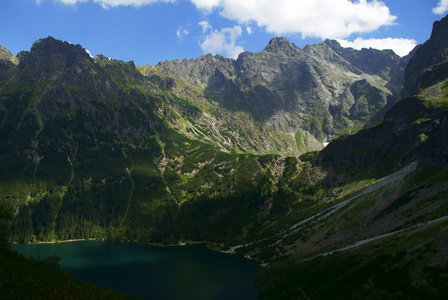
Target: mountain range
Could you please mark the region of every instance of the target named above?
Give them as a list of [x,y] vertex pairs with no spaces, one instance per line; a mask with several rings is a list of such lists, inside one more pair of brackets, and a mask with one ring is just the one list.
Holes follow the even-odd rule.
[[448,294],[446,280],[448,256],[448,122],[448,16],[434,24],[430,39],[403,58],[388,50],[342,48],[337,41],[327,40],[301,49],[282,37],[272,39],[265,49],[257,53],[244,52],[235,60],[209,54],[192,60],[165,61],[153,66],[140,66],[99,55],[93,57],[82,47],[48,37],[35,42],[30,51],[22,51],[16,56],[0,46],[0,203],[10,215],[10,241],[24,243],[82,238],[172,244],[205,240],[214,249],[248,256],[265,266],[255,280],[259,297],[263,299],[340,298],[445,298]]

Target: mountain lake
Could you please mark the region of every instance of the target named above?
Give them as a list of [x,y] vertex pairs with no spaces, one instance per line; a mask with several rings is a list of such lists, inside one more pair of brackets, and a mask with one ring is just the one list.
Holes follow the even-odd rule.
[[31,256],[43,258],[55,255],[62,257],[61,267],[65,270],[75,273],[78,280],[94,282],[102,286],[109,287],[125,295],[143,297],[149,299],[195,299],[199,300],[224,299],[257,299],[255,288],[252,281],[260,268],[256,263],[243,257],[208,250],[205,245],[161,247],[130,243],[118,243],[95,241],[77,241],[49,244],[12,244],[12,250],[16,250],[27,257]]

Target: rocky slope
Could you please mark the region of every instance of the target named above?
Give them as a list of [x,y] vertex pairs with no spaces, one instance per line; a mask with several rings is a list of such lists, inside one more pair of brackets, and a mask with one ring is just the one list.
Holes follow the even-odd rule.
[[299,129],[310,133],[321,142],[326,142],[343,133],[355,132],[367,124],[375,123],[384,115],[385,109],[397,101],[401,89],[407,58],[402,59],[391,51],[381,51],[370,49],[358,50],[342,48],[336,41],[327,41],[300,49],[284,38],[273,38],[263,51],[256,53],[243,52],[236,61],[218,56],[207,55],[194,60],[180,60],[160,62],[152,70],[175,76],[204,91],[205,95],[236,111],[242,111],[251,115],[255,124],[266,128],[270,131],[282,132],[293,136]]

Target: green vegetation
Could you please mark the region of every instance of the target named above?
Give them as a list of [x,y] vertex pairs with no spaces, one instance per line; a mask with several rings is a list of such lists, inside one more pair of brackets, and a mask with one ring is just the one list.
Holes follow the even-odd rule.
[[124,296],[108,288],[101,288],[97,285],[92,283],[77,281],[74,274],[62,270],[59,265],[60,257],[54,256],[46,258],[26,258],[22,255],[14,251],[9,250],[9,222],[12,217],[11,214],[5,206],[1,203],[0,211],[0,298],[5,299],[135,299],[130,297]]
[[438,99],[432,99],[430,98],[422,99],[425,106],[429,108],[438,108],[447,109],[448,107],[448,97],[446,95]]
[[50,257],[45,259],[35,258],[26,258],[22,255],[15,252],[8,251],[0,253],[0,274],[3,280],[0,283],[0,297],[3,299],[101,299],[136,299],[130,297],[124,296],[108,288],[100,287],[96,284],[85,282],[78,282],[74,274],[61,270],[57,262],[61,258],[55,257]]
[[418,134],[417,140],[417,144],[424,143],[422,142],[426,142],[426,141],[428,138],[429,137],[425,134],[420,134],[419,136]]
[[446,222],[415,233],[411,238],[405,234],[379,240],[363,246],[325,256],[321,256],[305,261],[294,256],[280,261],[262,270],[255,281],[261,299],[394,299],[402,297],[416,299],[445,299],[448,295],[448,285],[444,277],[448,270],[446,266],[427,266],[428,262],[442,250],[434,239],[440,230],[447,225]]

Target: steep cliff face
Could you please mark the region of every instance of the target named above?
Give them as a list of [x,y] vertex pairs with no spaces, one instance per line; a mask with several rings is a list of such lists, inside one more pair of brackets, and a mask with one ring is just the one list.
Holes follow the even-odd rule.
[[359,51],[354,49],[341,47],[337,41],[327,39],[324,43],[326,44],[338,54],[360,70],[368,74],[378,76],[387,81],[386,87],[392,92],[398,95],[401,91],[403,87],[404,76],[404,72],[411,55],[400,57],[391,50],[380,50],[369,48],[370,49],[364,48]]
[[400,101],[390,109],[382,121],[374,126],[360,131],[356,135],[342,137],[330,143],[321,153],[322,162],[340,170],[345,170],[356,176],[360,170],[369,167],[376,172],[378,176],[386,174],[392,170],[397,170],[416,160],[423,164],[430,164],[439,168],[448,168],[448,139],[443,132],[447,132],[448,128],[447,107],[446,103],[440,103],[435,100],[424,100],[417,98],[408,98]]
[[[355,173],[366,166],[375,166],[377,171],[387,172],[401,168],[415,160],[441,168],[448,167],[447,154],[448,141],[444,133],[448,130],[447,115],[448,101],[448,16],[439,21],[435,22],[433,28],[430,39],[420,46],[416,48],[406,70],[406,78],[403,93],[409,96],[401,100],[388,111],[382,121],[374,126],[361,131],[353,136],[346,136],[334,141],[320,153],[323,161],[340,169],[351,170]],[[413,98],[408,95],[416,95]]]
[[430,86],[445,80],[448,76],[448,16],[445,16],[444,18],[434,23],[430,39],[424,43],[410,60],[406,70],[403,94],[404,97],[416,95]]
[[[397,101],[401,87],[405,61],[391,51],[365,50],[360,51],[342,48],[336,41],[327,41],[301,49],[284,38],[273,38],[263,51],[256,53],[244,52],[235,60],[207,55],[194,60],[166,61],[154,66],[154,70],[177,77],[203,90],[205,95],[237,110],[250,114],[258,125],[289,134],[297,132],[299,128],[310,133],[321,142],[326,142],[343,133],[355,132],[365,125],[378,121],[385,114],[385,109]],[[281,118],[289,122],[278,122]]]
[[233,77],[234,61],[230,59],[227,59],[219,55],[213,56],[210,53],[197,59],[187,59],[161,62],[157,66],[157,70],[159,70],[166,74],[174,75],[184,80],[193,85],[201,88],[205,88],[209,82],[210,78],[214,76],[216,72],[221,72],[227,77]]

